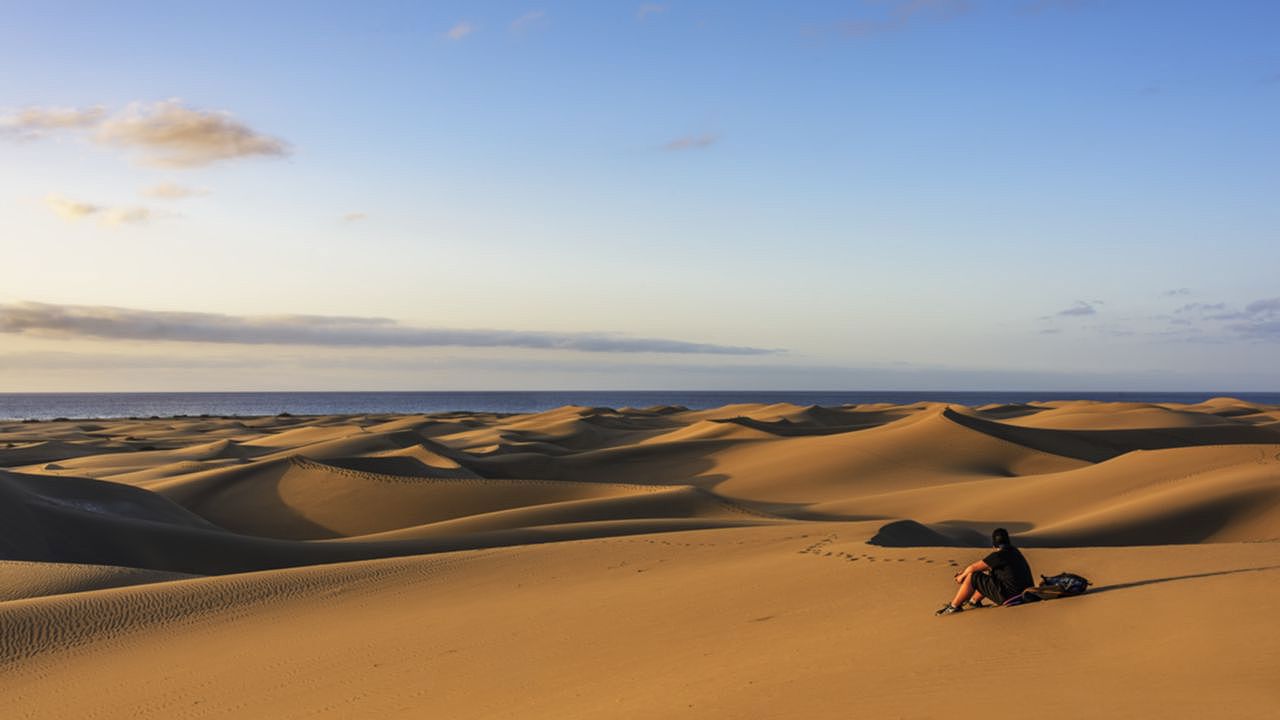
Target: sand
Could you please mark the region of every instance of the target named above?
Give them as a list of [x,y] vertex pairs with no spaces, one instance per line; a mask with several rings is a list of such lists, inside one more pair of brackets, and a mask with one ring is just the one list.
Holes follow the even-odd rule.
[[[0,718],[396,717],[487,718],[931,718],[1032,712],[1099,717],[1276,717],[1280,688],[1280,408],[1221,398],[1195,406],[1057,401],[973,408],[935,404],[823,407],[737,405],[711,410],[564,407],[546,413],[0,422]],[[1010,528],[1037,573],[1078,572],[1096,585],[1082,597],[934,617],[953,592],[952,573],[984,554],[983,540],[997,524]]]

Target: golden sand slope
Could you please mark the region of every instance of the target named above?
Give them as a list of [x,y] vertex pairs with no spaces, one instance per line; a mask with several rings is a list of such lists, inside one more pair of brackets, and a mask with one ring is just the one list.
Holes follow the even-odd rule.
[[[968,408],[938,405],[819,407],[736,405],[714,410],[567,408],[531,415],[470,414],[0,423],[0,717],[798,717],[941,717],[992,702],[1002,715],[1075,701],[1098,717],[1273,717],[1280,700],[1280,643],[1271,640],[1280,602],[1280,410],[1222,398],[1193,406],[1069,402]],[[1073,569],[1099,585],[1083,598],[933,618],[952,590],[953,569],[981,556],[983,539],[995,524],[1009,527],[1041,574]],[[996,684],[1011,688],[1002,702],[990,693]]]

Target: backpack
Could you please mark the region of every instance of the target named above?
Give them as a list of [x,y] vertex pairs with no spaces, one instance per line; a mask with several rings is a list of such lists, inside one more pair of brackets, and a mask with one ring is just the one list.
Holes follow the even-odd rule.
[[1041,575],[1042,581],[1037,587],[1028,589],[1004,602],[1003,606],[1008,607],[1083,594],[1087,589],[1090,583],[1087,579],[1079,575],[1071,573],[1061,573],[1051,577]]
[[1035,588],[1028,590],[1027,593],[1032,594],[1043,600],[1072,596],[1082,594],[1087,590],[1090,583],[1087,579],[1079,575],[1071,573],[1061,573],[1051,577],[1041,575],[1042,583]]

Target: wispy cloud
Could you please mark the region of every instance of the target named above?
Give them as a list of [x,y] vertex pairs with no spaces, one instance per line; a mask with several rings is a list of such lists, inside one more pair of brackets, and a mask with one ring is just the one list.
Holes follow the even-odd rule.
[[[1242,341],[1280,341],[1280,297],[1258,299],[1241,307],[1225,302],[1192,302],[1183,304],[1168,312],[1156,314],[1125,314],[1119,307],[1103,316],[1099,309],[1104,303],[1098,300],[1079,300],[1059,312],[1038,318],[1046,324],[1037,331],[1041,334],[1055,334],[1060,331],[1093,333],[1110,337],[1134,337],[1169,342],[1209,343],[1225,345]],[[1176,289],[1160,293],[1165,296],[1176,297],[1188,294]]]
[[298,345],[344,347],[508,347],[607,353],[657,353],[727,355],[770,355],[781,350],[701,343],[659,338],[634,338],[614,333],[571,333],[483,329],[410,328],[386,318],[297,315],[275,316],[240,316],[206,313],[157,311],[101,306],[61,305],[38,303],[0,304],[0,333],[26,333],[51,337],[263,345]]
[[1270,317],[1280,315],[1280,297],[1272,298],[1255,301],[1246,306],[1245,312],[1251,316],[1265,316]]
[[1192,294],[1192,290],[1189,288],[1184,287],[1167,290],[1163,292],[1161,295],[1169,297],[1187,296]]
[[71,199],[59,194],[51,194],[45,197],[45,204],[58,216],[70,221],[78,221],[90,217],[97,217],[101,224],[111,226],[146,223],[152,216],[151,210],[143,207],[106,207]]
[[1240,322],[1233,323],[1227,328],[1249,339],[1280,342],[1280,297],[1275,297],[1252,302],[1246,306],[1241,314]]
[[113,226],[129,224],[138,224],[148,222],[152,216],[152,212],[144,207],[124,207],[120,208],[109,208],[102,214],[102,222],[107,225]]
[[841,34],[853,38],[865,37],[904,29],[918,21],[927,20],[949,20],[969,12],[972,4],[967,0],[892,0],[888,2],[866,3],[867,15],[840,22],[838,28]]
[[188,187],[173,183],[161,183],[145,189],[142,194],[148,197],[171,200],[203,195],[208,193],[206,189]]
[[286,156],[290,150],[283,141],[257,132],[225,112],[195,109],[184,105],[177,99],[153,103],[134,103],[119,114],[104,120],[94,137],[98,142],[139,150],[147,163],[163,167],[184,168],[196,167],[231,159],[259,156]]
[[711,133],[703,133],[705,134],[689,135],[680,137],[672,140],[662,145],[662,149],[670,151],[675,151],[707,148],[716,143],[719,139],[718,135]]
[[78,109],[54,108],[28,108],[0,119],[0,127],[19,137],[26,138],[42,137],[55,132],[85,132],[92,141],[100,144],[139,151],[145,164],[176,168],[191,168],[231,159],[256,156],[284,156],[290,150],[283,141],[255,131],[226,112],[195,109],[175,99],[153,103],[133,103],[120,112],[110,115],[101,107]]
[[637,18],[642,21],[653,15],[660,14],[666,11],[668,7],[664,4],[654,3],[644,3],[639,6],[636,12]]
[[1182,305],[1173,311],[1178,314],[1187,314],[1192,313],[1203,314],[1213,312],[1224,311],[1227,305],[1221,302],[1217,303],[1207,303],[1198,302]]
[[350,212],[343,215],[340,219],[342,223],[350,223],[359,222],[368,219],[368,214],[364,212]]
[[533,10],[522,15],[511,22],[510,29],[516,32],[524,32],[535,28],[545,24],[546,14],[545,10]]
[[1097,314],[1096,305],[1101,304],[1097,301],[1088,301],[1078,300],[1072,306],[1058,312],[1054,315],[1061,317],[1091,316]]
[[59,194],[54,193],[45,196],[45,204],[56,214],[65,219],[75,221],[103,212],[103,207],[80,201],[76,201]]
[[446,35],[450,40],[459,41],[476,31],[476,27],[471,23],[464,20],[457,23],[447,31]]
[[1206,333],[1220,341],[1233,336],[1246,339],[1280,341],[1280,297],[1257,300],[1246,305],[1241,309],[1233,308],[1225,302],[1205,303],[1199,302],[1186,304],[1175,309],[1169,320],[1170,325],[1191,329],[1198,333]]
[[0,131],[23,138],[34,139],[56,131],[84,129],[97,125],[106,115],[105,109],[99,106],[84,108],[28,107],[0,118]]

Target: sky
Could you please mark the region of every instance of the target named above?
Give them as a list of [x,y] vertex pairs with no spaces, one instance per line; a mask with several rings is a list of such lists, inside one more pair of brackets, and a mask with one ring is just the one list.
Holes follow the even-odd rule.
[[1280,3],[1266,0],[908,0],[589,2],[4,2],[0,10],[0,382],[0,391],[667,389],[1280,391]]

